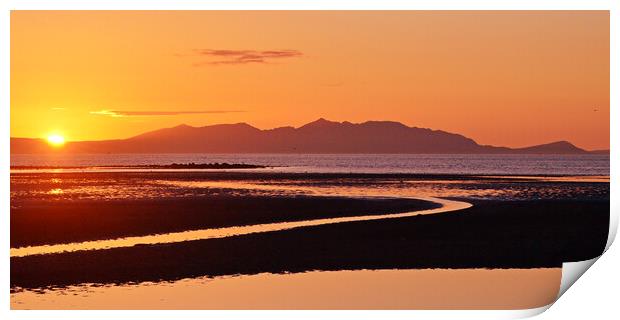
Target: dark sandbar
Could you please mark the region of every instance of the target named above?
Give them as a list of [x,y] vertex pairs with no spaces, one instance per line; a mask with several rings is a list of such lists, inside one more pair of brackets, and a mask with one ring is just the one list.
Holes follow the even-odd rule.
[[76,242],[202,229],[249,225],[265,223],[363,215],[397,213],[436,208],[441,205],[427,201],[408,199],[354,199],[342,197],[315,197],[305,196],[283,197],[245,196],[207,196],[158,199],[101,200],[21,201],[17,207],[11,209],[11,247],[15,247]]
[[521,268],[560,267],[562,262],[585,260],[601,255],[606,242],[609,220],[609,200],[474,201],[474,207],[456,212],[405,218],[346,223],[199,241],[106,250],[11,258],[11,287],[34,288],[71,285],[82,283],[121,283],[147,281],[174,280],[188,277],[244,274],[294,272],[318,270],[409,268]]
[[252,169],[267,168],[268,166],[252,164],[238,163],[195,163],[175,163],[164,165],[116,165],[94,166],[11,166],[11,169],[20,170],[56,169],[87,169],[91,168],[106,169]]

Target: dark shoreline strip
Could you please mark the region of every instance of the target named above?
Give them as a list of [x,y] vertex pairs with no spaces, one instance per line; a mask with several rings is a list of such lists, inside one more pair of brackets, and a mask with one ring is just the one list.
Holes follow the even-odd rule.
[[223,238],[259,233],[286,230],[332,224],[347,223],[361,221],[402,218],[426,214],[435,214],[460,210],[470,207],[470,203],[434,198],[427,199],[441,205],[437,208],[425,210],[418,210],[400,213],[354,215],[349,217],[336,217],[294,221],[288,221],[221,228],[212,228],[137,237],[122,238],[66,244],[37,246],[18,248],[11,248],[11,257],[22,257],[43,254],[55,254],[67,252],[102,250],[108,250],[113,248],[128,247],[143,245],[158,245],[200,240]]
[[586,260],[602,254],[606,242],[609,223],[609,201],[540,200],[536,201],[476,201],[473,208],[451,213],[320,226],[226,238],[88,252],[83,252],[11,258],[11,288],[40,288],[50,286],[65,286],[83,283],[121,283],[151,281],[169,281],[193,277],[243,274],[297,272],[314,270],[436,268],[525,268],[558,267],[564,262]]
[[90,166],[11,166],[10,169],[15,170],[26,170],[49,169],[91,169],[95,168],[100,169],[250,169],[267,168],[270,166],[240,163],[195,163],[175,163],[164,165],[112,165]]
[[394,214],[438,208],[442,205],[432,202],[414,199],[386,198],[358,198],[327,196],[283,196],[277,197],[255,196],[216,196],[210,197],[178,198],[138,200],[60,201],[21,201],[19,207],[11,208],[11,248],[90,241],[206,229],[331,218],[384,214]]

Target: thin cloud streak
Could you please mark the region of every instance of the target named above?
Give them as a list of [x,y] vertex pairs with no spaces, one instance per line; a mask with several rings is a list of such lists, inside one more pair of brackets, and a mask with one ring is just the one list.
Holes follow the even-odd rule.
[[230,65],[253,64],[266,64],[277,59],[290,58],[294,58],[303,56],[303,53],[297,50],[265,50],[261,51],[255,50],[238,50],[216,49],[200,49],[195,50],[198,55],[218,58],[220,60],[200,62],[193,65],[199,66],[207,64],[212,65]]
[[114,117],[123,117],[146,116],[172,116],[190,114],[216,114],[231,113],[246,112],[242,110],[212,110],[190,111],[133,111],[111,110],[100,110],[98,111],[91,111],[90,114],[94,115],[98,115]]

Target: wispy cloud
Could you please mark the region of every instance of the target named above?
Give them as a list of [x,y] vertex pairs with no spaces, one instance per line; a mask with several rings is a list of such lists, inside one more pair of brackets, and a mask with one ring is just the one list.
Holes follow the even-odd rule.
[[297,50],[265,50],[261,51],[257,50],[239,50],[217,49],[199,49],[194,51],[199,55],[211,57],[216,60],[200,62],[193,65],[199,66],[207,64],[212,65],[229,65],[252,64],[264,64],[272,62],[274,60],[288,58],[295,58],[303,56],[303,53]]
[[136,111],[114,110],[99,110],[97,111],[91,111],[90,114],[114,117],[121,117],[144,116],[171,116],[189,114],[218,114],[227,113],[246,112],[242,110],[211,110],[189,111]]

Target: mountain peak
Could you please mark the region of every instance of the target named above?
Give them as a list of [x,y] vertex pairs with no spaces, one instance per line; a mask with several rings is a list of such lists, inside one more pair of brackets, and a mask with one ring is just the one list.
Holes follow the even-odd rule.
[[330,126],[339,125],[340,123],[338,122],[330,121],[323,118],[320,118],[312,122],[306,124],[300,127],[299,128],[299,129],[308,128],[322,128]]
[[245,122],[241,122],[231,125],[236,127],[253,130],[257,131],[261,131],[261,130]]
[[587,153],[587,151],[578,147],[571,143],[564,140],[558,141],[529,147],[517,149],[528,153],[538,153],[545,154],[543,153],[556,154],[582,154]]
[[385,127],[404,128],[410,128],[404,124],[400,122],[394,121],[386,121],[370,120],[372,121],[367,121],[361,124],[363,125],[372,126]]
[[184,123],[179,125],[178,125],[174,127],[173,126],[173,130],[175,128],[195,128],[192,126],[188,125]]
[[549,145],[565,146],[576,147],[573,144],[568,141],[564,140],[562,140],[560,141],[553,142],[546,144]]
[[557,141],[549,143],[538,145],[541,146],[552,147],[567,148],[571,148],[580,149],[573,144],[565,140],[560,140],[562,141]]

